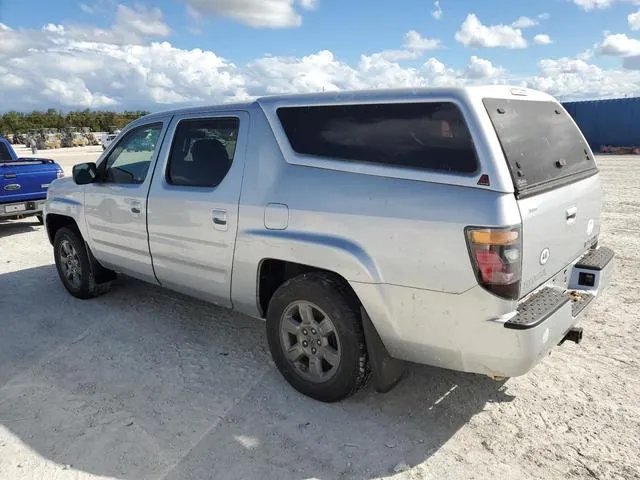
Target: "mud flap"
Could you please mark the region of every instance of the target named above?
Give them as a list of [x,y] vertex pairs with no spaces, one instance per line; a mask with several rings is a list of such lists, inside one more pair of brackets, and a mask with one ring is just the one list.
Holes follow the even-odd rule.
[[97,260],[93,255],[89,246],[86,242],[84,242],[94,275],[95,283],[99,285],[113,281],[117,278],[117,274],[110,270],[104,268]]
[[404,376],[405,368],[405,362],[391,357],[383,343],[378,333],[365,310],[361,306],[361,313],[370,365],[372,370],[372,377],[376,391],[380,393],[387,393],[397,385]]

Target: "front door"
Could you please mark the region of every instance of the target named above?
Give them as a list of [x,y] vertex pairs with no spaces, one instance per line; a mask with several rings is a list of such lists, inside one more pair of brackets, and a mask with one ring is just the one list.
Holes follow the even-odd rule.
[[85,215],[91,248],[95,257],[106,266],[143,280],[155,282],[148,244],[146,220],[147,216],[147,196],[152,176],[153,167],[169,118],[131,128],[121,137],[117,144],[110,149],[98,166],[98,181],[85,186]]
[[156,276],[163,286],[227,307],[231,306],[231,274],[238,219],[238,211],[249,119],[247,112],[238,111],[221,114],[188,114],[174,117],[167,136],[173,140],[163,146],[149,195],[148,214],[149,243]]

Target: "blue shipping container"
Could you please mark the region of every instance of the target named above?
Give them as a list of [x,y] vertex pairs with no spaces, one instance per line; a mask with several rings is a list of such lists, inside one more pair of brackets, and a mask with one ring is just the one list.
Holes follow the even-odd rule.
[[592,149],[597,153],[602,145],[615,146],[640,146],[640,97],[619,99],[567,102],[562,104],[574,119],[586,138]]

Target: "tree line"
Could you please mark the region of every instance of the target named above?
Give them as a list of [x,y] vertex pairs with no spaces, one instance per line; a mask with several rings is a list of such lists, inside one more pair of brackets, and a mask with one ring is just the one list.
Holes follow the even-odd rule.
[[6,112],[0,116],[0,134],[9,134],[26,133],[31,130],[37,130],[45,128],[64,129],[71,127],[88,127],[94,132],[105,132],[114,127],[120,129],[130,122],[150,112],[143,111],[126,111],[122,112],[82,110],[64,113],[52,108],[45,111],[34,111],[27,113],[12,111]]

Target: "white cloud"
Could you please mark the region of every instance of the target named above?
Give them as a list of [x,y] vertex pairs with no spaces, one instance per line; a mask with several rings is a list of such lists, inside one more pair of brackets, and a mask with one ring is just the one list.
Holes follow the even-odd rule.
[[552,43],[553,43],[552,40],[549,35],[545,34],[538,34],[534,36],[534,42],[539,45],[548,45]]
[[144,37],[164,37],[170,35],[172,31],[164,21],[162,11],[158,8],[147,8],[139,5],[134,9],[128,7],[124,5],[118,5],[116,13],[116,27],[129,31]]
[[412,30],[406,33],[404,47],[409,50],[416,51],[423,51],[436,49],[441,48],[441,42],[439,39],[431,38],[425,38],[421,36],[417,31]]
[[630,38],[625,34],[614,34],[610,35],[607,35],[603,41],[599,46],[600,53],[604,55],[615,56],[626,56],[640,54],[640,40]]
[[547,12],[543,12],[537,16],[538,19],[543,20],[548,20],[550,18],[550,14]]
[[629,28],[632,30],[640,30],[640,9],[639,11],[629,14],[627,18],[628,20]]
[[441,7],[440,2],[441,1],[437,0],[434,3],[434,9],[431,13],[433,17],[437,20],[440,20],[443,16],[443,11]]
[[483,25],[475,14],[469,14],[455,35],[455,39],[460,43],[468,47],[483,47],[488,48],[503,47],[511,49],[527,48],[527,43],[522,35],[522,31],[507,25],[497,25],[487,26]]
[[[453,68],[434,56],[421,63],[402,64],[403,60],[421,58],[425,51],[441,46],[439,41],[425,38],[413,31],[407,33],[402,48],[363,55],[355,62],[346,62],[327,49],[300,56],[265,56],[238,66],[213,51],[177,48],[166,41],[152,41],[153,36],[167,32],[155,24],[163,19],[152,9],[146,10],[151,20],[142,27],[136,22],[141,11],[138,6],[122,13],[111,28],[100,29],[92,26],[48,24],[39,29],[23,30],[0,24],[0,104],[2,109],[63,108],[163,109],[169,106],[245,100],[269,93],[292,92],[309,92],[371,88],[440,86],[476,83],[511,83],[541,89],[560,97],[573,98],[591,98],[640,93],[640,41],[611,34],[593,50],[623,56],[625,69],[605,69],[589,63],[587,55],[577,58],[546,59],[539,62],[537,74],[526,77],[514,75],[486,58],[472,55],[464,68]],[[489,45],[497,44],[495,31],[490,30]]]
[[405,39],[403,49],[384,50],[370,55],[373,58],[378,57],[386,61],[395,62],[406,60],[416,59],[422,56],[425,51],[438,49],[443,47],[439,39],[422,37],[418,32],[411,30],[405,35]]
[[319,0],[299,0],[300,5],[305,9],[310,10],[314,10],[318,8],[319,4]]
[[42,28],[43,31],[56,34],[63,35],[65,32],[64,26],[57,24],[53,24],[49,23]]
[[611,7],[615,3],[623,3],[640,4],[640,0],[572,0],[574,4],[586,11],[590,11],[596,9],[605,9]]
[[525,16],[520,16],[516,21],[511,24],[512,27],[517,28],[529,28],[538,25],[538,22],[530,18]]
[[504,75],[505,71],[503,68],[494,66],[489,60],[483,59],[476,56],[472,56],[466,70],[465,75],[467,78],[476,79],[496,78]]
[[358,73],[355,69],[336,59],[333,53],[327,50],[299,58],[295,57],[266,57],[250,63],[248,67],[249,74],[254,80],[253,84],[256,88],[256,93],[264,87],[265,93],[294,92],[305,92],[332,91],[363,87],[367,85],[359,79]]
[[585,61],[588,61],[592,59],[594,55],[594,50],[592,49],[587,49],[576,56],[577,59]]
[[640,72],[632,72],[621,70],[606,70],[581,60],[569,58],[561,58],[556,60],[552,59],[541,60],[538,65],[540,71],[538,76],[525,81],[529,87],[547,91],[553,95],[567,99],[581,99],[615,97],[627,94],[632,95],[640,95]]
[[302,17],[296,9],[296,4],[305,10],[311,10],[318,7],[318,0],[183,0],[187,5],[190,12],[196,12],[201,15],[223,16],[253,27],[279,28],[296,27],[302,25]]

